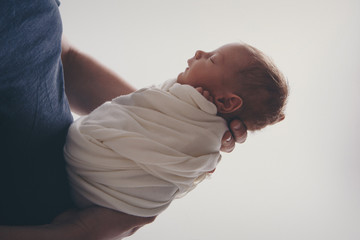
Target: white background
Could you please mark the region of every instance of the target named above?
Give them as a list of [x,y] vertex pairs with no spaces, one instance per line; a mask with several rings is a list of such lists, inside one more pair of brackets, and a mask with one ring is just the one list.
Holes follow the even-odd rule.
[[360,240],[360,62],[360,1],[356,0],[256,0],[252,1],[234,0],[105,0],[99,1],[63,0],[60,9],[62,15],[65,35],[75,46],[99,60],[138,88],[175,77],[186,68],[186,60],[191,57],[197,49],[212,50],[226,43],[238,41],[244,41],[260,49],[271,56],[289,80],[291,90],[285,121],[255,134],[250,134],[245,144],[238,145],[232,154],[223,154],[223,160],[210,180],[204,182],[186,197],[176,201],[150,225],[141,229],[129,239],[214,240],[222,239],[263,240]]

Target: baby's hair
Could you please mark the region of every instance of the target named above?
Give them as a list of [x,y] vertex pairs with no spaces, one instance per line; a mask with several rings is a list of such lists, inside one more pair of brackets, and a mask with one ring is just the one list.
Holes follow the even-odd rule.
[[288,84],[285,78],[275,65],[272,60],[259,50],[247,44],[243,45],[248,49],[251,60],[247,66],[238,72],[239,81],[237,81],[239,85],[239,90],[237,93],[243,100],[243,104],[238,113],[241,119],[249,131],[259,130],[267,126],[283,120],[285,118],[284,109],[287,101],[288,93]]

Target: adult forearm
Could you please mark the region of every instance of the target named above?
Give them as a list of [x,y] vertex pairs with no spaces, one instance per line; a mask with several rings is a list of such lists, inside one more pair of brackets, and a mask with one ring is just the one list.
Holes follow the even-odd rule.
[[99,240],[122,239],[132,235],[141,227],[154,221],[156,217],[139,217],[130,215],[120,212],[105,208],[95,206],[80,210],[73,209],[61,214],[50,224],[39,226],[0,226],[0,239],[3,240],[80,240]]
[[62,46],[63,50],[62,58],[64,70],[65,89],[70,105],[73,111],[79,114],[87,114],[106,101],[108,101],[120,95],[127,94],[132,92],[136,89],[112,71],[104,66],[93,58],[88,55],[77,50],[70,46],[64,38]]
[[85,236],[85,232],[81,233],[71,226],[61,225],[61,226],[50,224],[51,225],[33,226],[0,226],[0,239],[3,240],[50,240],[48,239],[55,240],[65,240],[63,239],[71,240],[88,239],[89,236]]

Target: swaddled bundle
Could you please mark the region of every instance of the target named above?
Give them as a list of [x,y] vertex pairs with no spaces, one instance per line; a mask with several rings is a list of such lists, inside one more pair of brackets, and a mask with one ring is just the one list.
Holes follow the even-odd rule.
[[211,171],[215,168],[221,157],[219,151],[222,137],[227,128],[226,122],[220,117],[216,116],[217,110],[215,105],[207,100],[194,88],[188,85],[181,85],[172,80],[166,82],[160,87],[153,86],[139,90],[131,94],[118,97],[102,105],[86,116],[80,118],[71,125],[64,150],[70,182],[75,202],[81,207],[94,204],[127,213],[133,215],[145,217],[157,215],[170,205],[172,200],[187,193]]

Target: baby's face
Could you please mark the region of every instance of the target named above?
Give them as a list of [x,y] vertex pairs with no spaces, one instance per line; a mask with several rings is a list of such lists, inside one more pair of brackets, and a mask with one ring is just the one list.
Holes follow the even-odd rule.
[[188,66],[185,71],[178,75],[177,82],[181,84],[187,84],[196,87],[201,87],[210,92],[214,96],[223,91],[232,91],[234,87],[234,79],[239,69],[243,69],[250,61],[250,57],[248,49],[244,45],[236,43],[225,45],[211,52],[197,51],[194,56],[188,60]]

